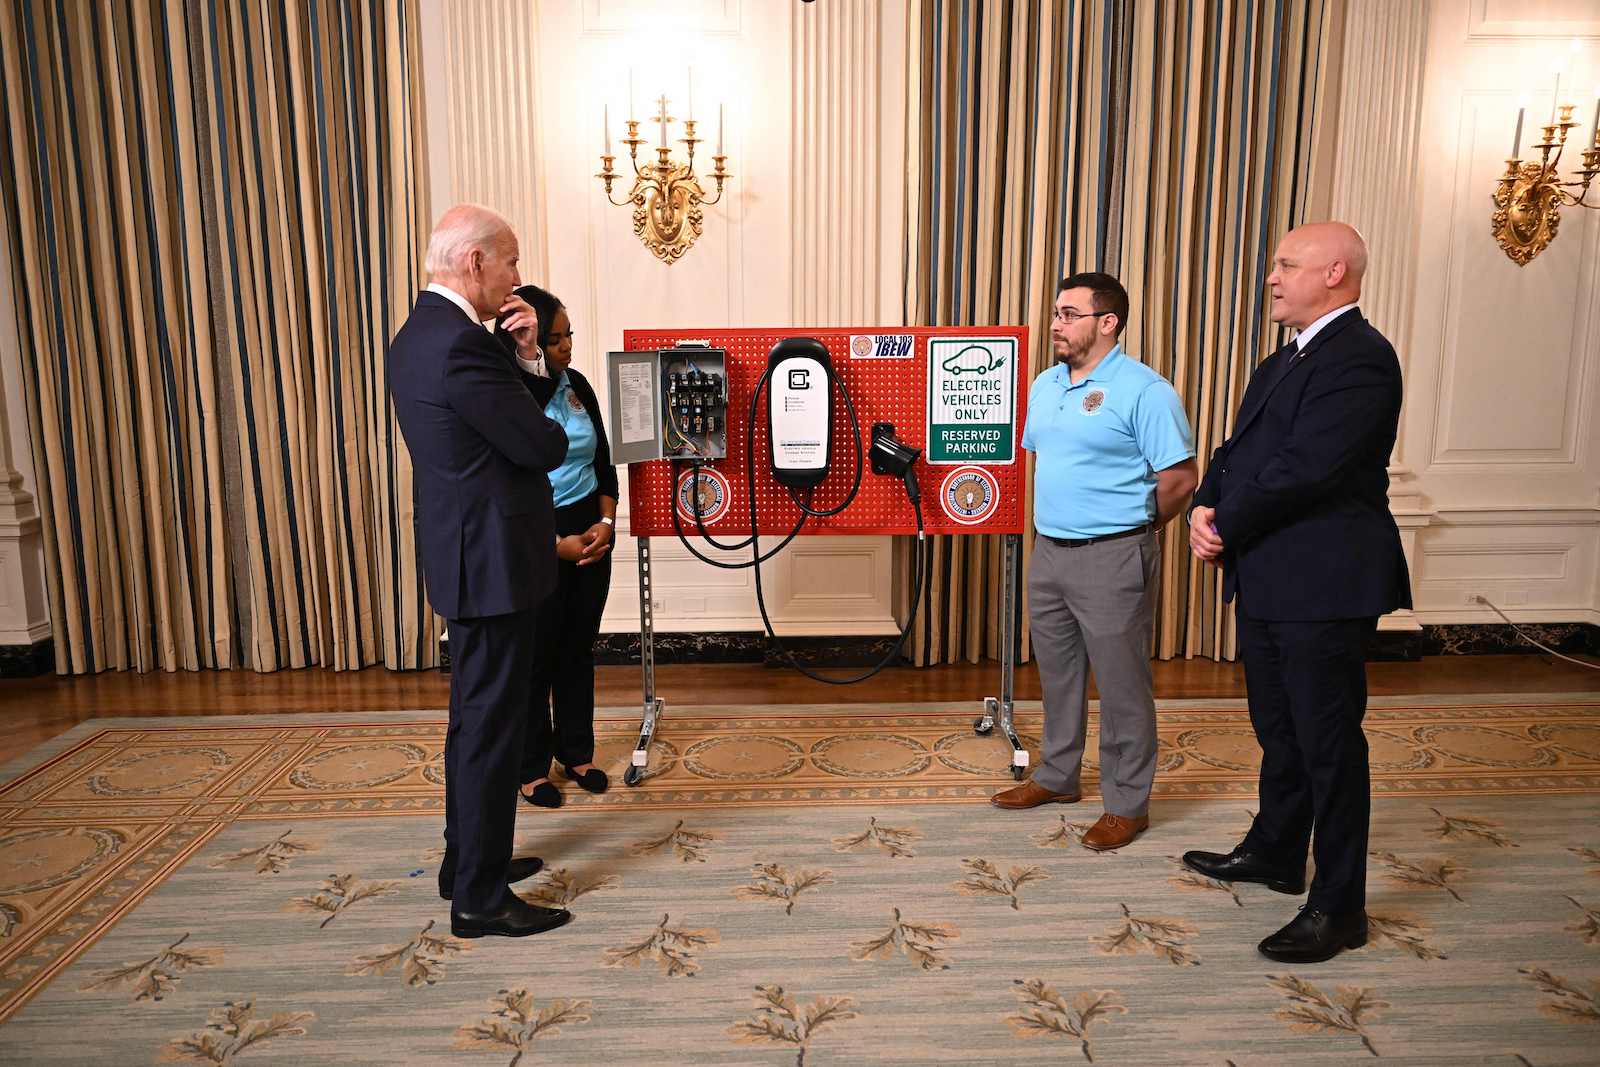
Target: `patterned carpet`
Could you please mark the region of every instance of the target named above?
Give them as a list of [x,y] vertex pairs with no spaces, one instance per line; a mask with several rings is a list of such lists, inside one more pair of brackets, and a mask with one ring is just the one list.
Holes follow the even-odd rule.
[[[0,1063],[514,1063],[535,1058],[574,1063],[1264,1063],[1351,1060],[1595,1064],[1600,1021],[1600,695],[1542,698],[1412,698],[1375,701],[1368,720],[1376,782],[1369,896],[1373,943],[1321,967],[1290,968],[1259,958],[1253,943],[1292,916],[1296,901],[1253,885],[1230,888],[1184,873],[1172,858],[1188,847],[1229,847],[1244,831],[1252,805],[1255,746],[1238,702],[1170,702],[1161,709],[1162,760],[1151,831],[1117,854],[1095,854],[1076,846],[1096,803],[1002,814],[982,802],[1010,782],[1004,742],[972,735],[973,706],[670,709],[645,782],[594,798],[569,788],[566,809],[521,811],[518,850],[545,856],[550,869],[518,887],[530,900],[569,903],[578,919],[563,932],[522,941],[456,941],[434,890],[442,806],[442,716],[421,714],[94,720],[0,772]],[[600,722],[601,762],[619,778],[637,723],[619,709]],[[1019,729],[1036,742],[1038,705],[1022,706]]]

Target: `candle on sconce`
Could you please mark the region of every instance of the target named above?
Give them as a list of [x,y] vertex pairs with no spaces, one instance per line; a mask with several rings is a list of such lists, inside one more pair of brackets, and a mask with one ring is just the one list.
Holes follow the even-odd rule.
[[1561,72],[1558,68],[1555,74],[1555,86],[1552,99],[1552,105],[1550,123],[1552,125],[1556,124],[1559,101],[1561,77]]
[[603,113],[604,153],[607,157],[612,155],[612,146],[609,128],[609,104],[604,104]]
[[686,118],[693,120],[693,76],[692,65],[688,68],[687,91]]
[[634,119],[636,115],[634,87],[634,72],[630,66],[628,76],[628,104],[629,106],[627,118],[630,120]]
[[1600,84],[1595,87],[1595,114],[1591,132],[1591,147],[1600,147]]
[[717,149],[716,154],[720,156],[725,154],[723,144],[724,120],[724,105],[719,102],[718,136],[717,139]]
[[1523,126],[1525,110],[1525,106],[1519,106],[1514,136],[1514,142],[1511,159],[1520,159],[1520,142]]

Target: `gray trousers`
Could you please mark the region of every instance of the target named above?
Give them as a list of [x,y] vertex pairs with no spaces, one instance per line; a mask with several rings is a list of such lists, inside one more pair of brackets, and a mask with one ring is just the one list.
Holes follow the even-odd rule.
[[1036,539],[1028,576],[1029,613],[1034,655],[1042,682],[1044,717],[1040,764],[1031,777],[1044,788],[1060,793],[1080,792],[1080,771],[1085,744],[1089,669],[1093,670],[1100,697],[1100,781],[1105,812],[1134,819],[1146,814],[1157,758],[1157,732],[1150,659],[1153,615],[1160,568],[1158,535],[1153,533],[1078,547],[1059,546],[1042,535]]

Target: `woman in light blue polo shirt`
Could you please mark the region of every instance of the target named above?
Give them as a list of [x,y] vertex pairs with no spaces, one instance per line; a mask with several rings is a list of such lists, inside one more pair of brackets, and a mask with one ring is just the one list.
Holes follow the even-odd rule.
[[564,777],[590,793],[603,793],[609,786],[607,774],[594,765],[594,646],[609,589],[618,482],[595,393],[584,376],[571,366],[573,334],[567,309],[553,294],[531,284],[515,290],[536,311],[544,374],[524,376],[537,399],[545,403],[545,414],[564,428],[569,444],[565,463],[549,474],[555,507],[559,585],[539,611],[531,704],[522,764],[520,796],[533,806],[561,807],[563,795],[549,777],[552,759],[561,765]]

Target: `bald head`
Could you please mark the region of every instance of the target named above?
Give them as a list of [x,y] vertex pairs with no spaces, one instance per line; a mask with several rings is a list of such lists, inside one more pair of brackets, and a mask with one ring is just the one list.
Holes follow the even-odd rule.
[[1288,232],[1279,244],[1267,282],[1272,294],[1271,316],[1274,321],[1302,330],[1332,309],[1359,301],[1368,259],[1366,241],[1354,227],[1342,222],[1329,221],[1304,225]]
[[517,272],[518,246],[515,235],[507,221],[494,211],[476,204],[464,203],[448,209],[435,226],[426,252],[425,268],[434,282],[447,286],[467,299],[484,320],[493,318],[520,280]]

